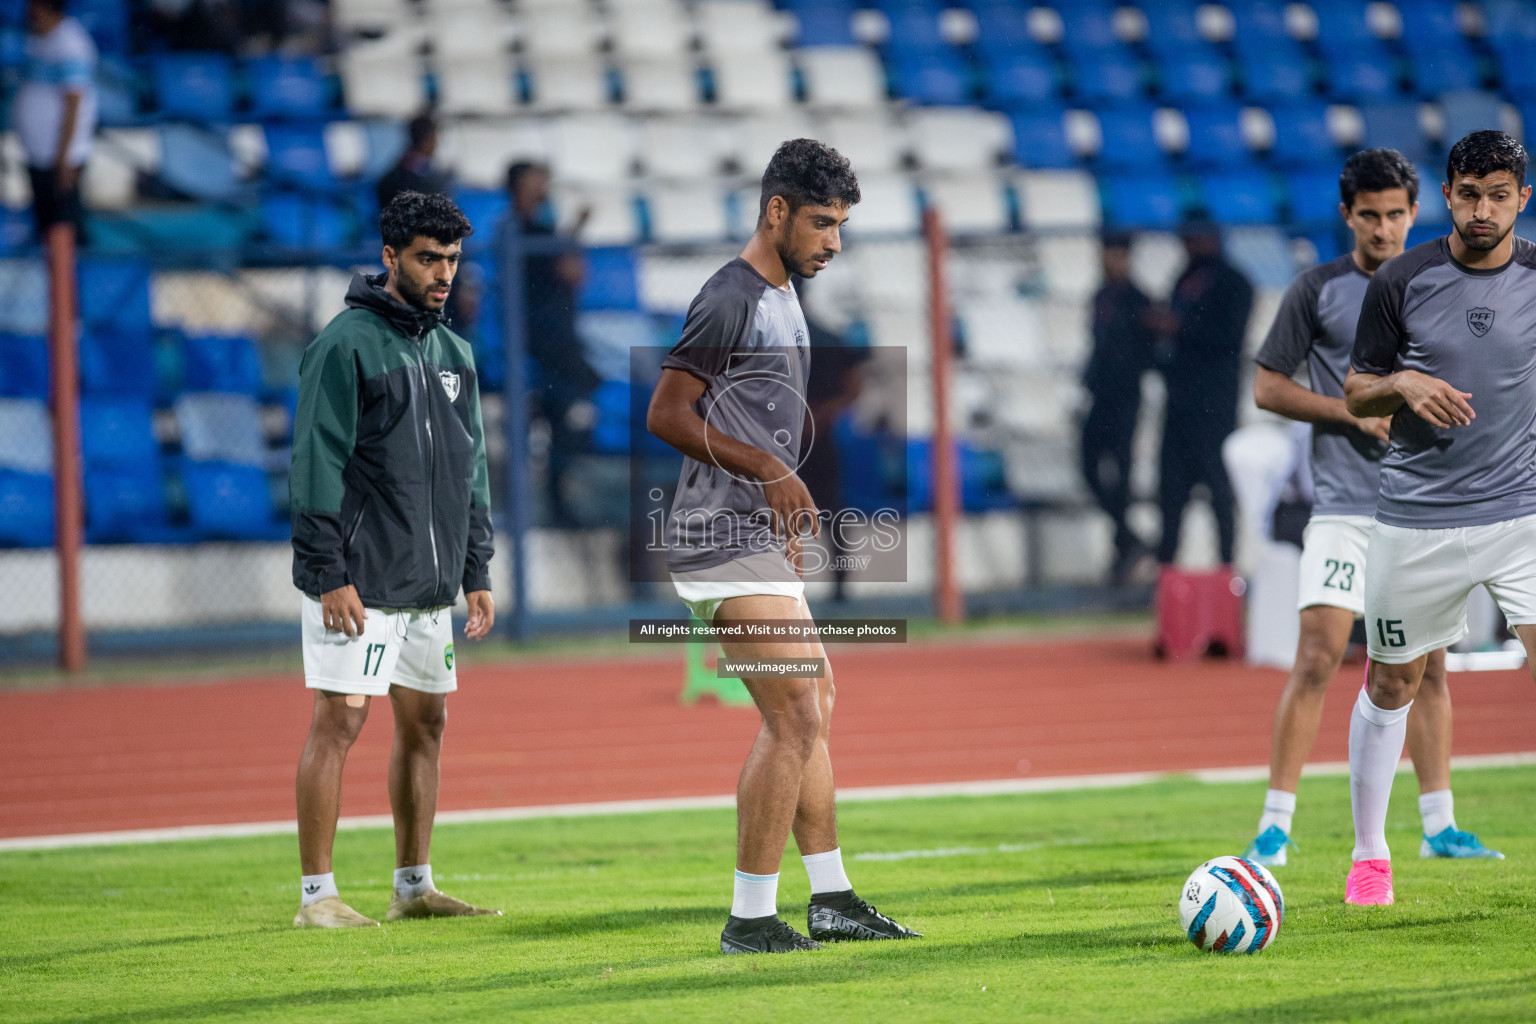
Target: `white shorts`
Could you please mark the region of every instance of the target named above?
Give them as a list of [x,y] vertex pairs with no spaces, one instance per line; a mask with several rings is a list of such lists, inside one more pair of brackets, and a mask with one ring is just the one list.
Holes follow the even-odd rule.
[[1374,519],[1368,516],[1336,515],[1311,516],[1304,533],[1304,545],[1300,563],[1298,610],[1320,605],[1346,609],[1359,616],[1365,612],[1365,573],[1367,549]]
[[708,569],[671,574],[678,594],[693,615],[706,624],[712,624],[721,603],[729,598],[760,595],[793,597],[800,601],[804,594],[804,583],[778,550],[752,554]]
[[385,697],[391,684],[435,695],[453,692],[457,688],[454,662],[451,607],[428,611],[368,609],[363,636],[353,637],[325,630],[321,601],[305,594],[302,599],[302,644],[306,687],[338,693]]
[[1467,634],[1467,597],[1472,588],[1483,583],[1512,626],[1536,623],[1536,515],[1503,522],[1471,527],[1436,529],[1412,529],[1376,523],[1371,533],[1368,560],[1372,567],[1366,593],[1366,624],[1369,657],[1382,663],[1401,664],[1456,642]]

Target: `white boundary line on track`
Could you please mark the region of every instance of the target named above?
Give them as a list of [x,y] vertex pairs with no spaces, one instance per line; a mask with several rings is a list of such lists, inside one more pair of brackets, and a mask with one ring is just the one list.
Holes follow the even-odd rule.
[[[941,797],[1007,795],[1129,787],[1180,777],[1213,784],[1257,781],[1268,777],[1267,765],[1181,772],[1146,772],[989,780],[839,789],[837,796],[840,803]],[[295,820],[7,838],[0,839],[0,852],[245,837],[297,833]],[[735,795],[722,795],[497,808],[438,812],[436,824],[474,823],[549,818],[581,817],[734,807]],[[1531,752],[1453,757],[1450,766],[1456,770],[1536,764],[1536,751]],[[343,817],[338,824],[339,829],[390,828],[394,824],[390,815]],[[1348,773],[1347,762],[1308,764],[1303,774],[1309,776],[1339,775]],[[1407,760],[1400,763],[1399,772],[1412,770]]]

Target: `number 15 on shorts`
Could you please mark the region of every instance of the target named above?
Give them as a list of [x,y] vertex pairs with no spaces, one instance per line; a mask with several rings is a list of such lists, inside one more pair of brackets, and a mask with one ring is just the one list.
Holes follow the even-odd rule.
[[1376,625],[1377,633],[1380,646],[1385,647],[1400,648],[1406,646],[1406,638],[1401,626],[1403,620],[1376,618]]

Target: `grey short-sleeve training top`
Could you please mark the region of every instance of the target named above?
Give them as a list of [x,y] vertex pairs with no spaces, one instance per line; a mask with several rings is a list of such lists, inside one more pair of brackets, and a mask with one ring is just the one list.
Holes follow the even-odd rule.
[[[1342,400],[1361,306],[1371,276],[1360,270],[1350,253],[1307,270],[1291,284],[1255,361],[1261,366],[1291,377],[1305,360],[1308,366],[1311,389],[1318,394]],[[1356,428],[1336,423],[1313,423],[1311,465],[1316,496],[1313,514],[1370,516],[1376,511],[1380,480],[1380,462],[1387,449],[1384,443]]]
[[1438,429],[1403,405],[1393,416],[1390,449],[1383,461],[1377,518],[1386,524],[1414,528],[1448,528],[1490,524],[1536,514],[1536,246],[1516,236],[1511,260],[1502,267],[1484,270],[1465,267],[1453,260],[1446,237],[1419,245],[1381,267],[1366,290],[1351,365],[1360,372],[1381,375],[1412,369],[1443,380],[1467,394],[1476,417],[1469,426]]
[[[739,256],[714,274],[691,303],[680,339],[663,362],[663,367],[691,373],[707,386],[694,409],[710,427],[759,449],[774,453],[790,470],[798,470],[810,439],[801,437],[807,425],[806,384],[810,369],[809,330],[793,288],[776,288]],[[752,553],[784,548],[770,527],[762,483],[737,477],[722,467],[685,457],[666,532],[668,570],[684,573],[717,566]]]

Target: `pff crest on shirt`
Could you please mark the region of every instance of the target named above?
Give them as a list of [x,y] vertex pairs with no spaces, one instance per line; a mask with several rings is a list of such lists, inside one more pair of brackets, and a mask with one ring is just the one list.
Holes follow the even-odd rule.
[[1478,337],[1486,336],[1493,326],[1496,311],[1486,307],[1475,307],[1466,311],[1467,324],[1470,330]]
[[460,375],[456,372],[444,370],[438,374],[443,387],[451,402],[456,400],[460,391]]

